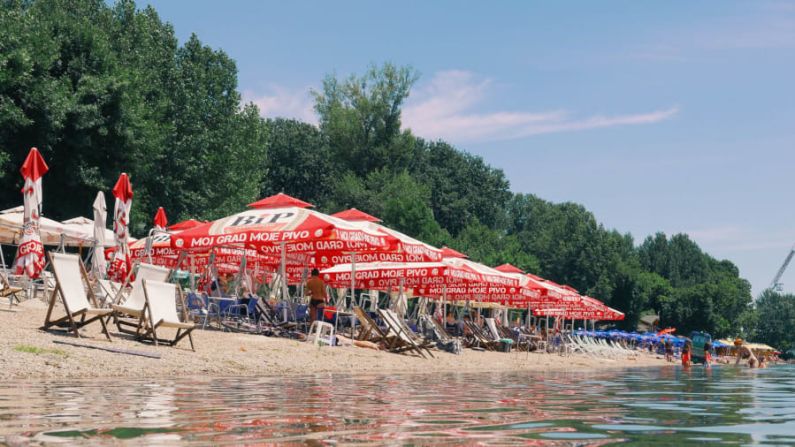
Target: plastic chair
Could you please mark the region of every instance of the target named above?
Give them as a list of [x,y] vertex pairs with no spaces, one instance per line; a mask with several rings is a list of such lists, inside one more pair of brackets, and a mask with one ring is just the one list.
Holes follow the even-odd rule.
[[310,329],[308,339],[313,344],[319,347],[324,344],[330,346],[334,345],[335,330],[333,325],[329,323],[317,321],[314,321]]

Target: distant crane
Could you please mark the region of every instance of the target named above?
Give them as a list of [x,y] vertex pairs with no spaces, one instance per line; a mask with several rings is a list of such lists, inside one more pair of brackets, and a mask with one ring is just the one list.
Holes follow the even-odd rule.
[[776,274],[771,284],[770,289],[779,292],[783,291],[783,285],[780,281],[792,259],[795,254],[795,244],[791,249],[784,261],[782,265]]

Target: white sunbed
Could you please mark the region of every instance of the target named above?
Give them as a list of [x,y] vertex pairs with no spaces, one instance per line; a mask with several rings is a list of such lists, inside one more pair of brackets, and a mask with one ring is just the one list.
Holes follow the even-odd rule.
[[[50,262],[52,266],[55,279],[54,289],[50,296],[48,309],[42,329],[47,330],[54,326],[65,327],[80,338],[79,329],[95,321],[99,321],[107,338],[111,340],[104,318],[111,313],[112,309],[99,309],[90,287],[85,287],[88,283],[87,276],[80,259],[77,255],[58,253],[49,253]],[[66,315],[56,320],[51,319],[57,297],[61,299]]]
[[[142,281],[145,298],[145,309],[140,318],[140,324],[144,331],[138,338],[142,340],[151,340],[156,345],[162,343],[174,346],[183,338],[187,336],[191,345],[191,349],[195,351],[191,333],[195,328],[194,323],[181,321],[177,313],[177,296],[179,290],[176,284],[147,280]],[[164,339],[158,337],[157,331],[164,328],[177,329],[176,334],[173,339]]]
[[[152,281],[165,282],[168,278],[170,270],[164,267],[141,263],[138,267],[135,279],[129,292],[124,300],[119,304],[113,304],[112,307],[114,311],[116,325],[119,331],[130,334],[138,334],[141,328],[138,321],[143,314],[146,302],[143,287],[143,280]],[[123,290],[119,289],[119,295],[123,294]],[[133,319],[123,318],[126,316],[133,317]]]

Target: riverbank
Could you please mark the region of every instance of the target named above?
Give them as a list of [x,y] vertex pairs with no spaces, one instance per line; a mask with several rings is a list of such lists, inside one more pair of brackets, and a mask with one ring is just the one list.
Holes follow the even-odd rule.
[[[669,365],[661,357],[639,352],[636,358],[627,360],[595,359],[581,355],[561,356],[555,354],[516,352],[511,353],[483,352],[466,349],[460,356],[433,350],[435,358],[429,359],[349,346],[316,348],[307,343],[281,338],[207,330],[194,330],[193,335],[196,352],[191,351],[187,338],[176,347],[155,347],[137,342],[111,328],[112,342],[108,342],[100,330],[101,326],[95,323],[81,331],[81,339],[56,332],[45,332],[38,329],[44,321],[46,306],[39,300],[31,300],[14,307],[14,312],[0,311],[0,368],[5,378],[56,378],[171,377],[204,375],[215,376],[271,376],[322,373],[418,373],[457,372],[530,371],[576,371],[634,367],[651,367]],[[159,359],[66,345],[57,342],[66,342],[159,355]],[[57,307],[53,315],[64,315]]]

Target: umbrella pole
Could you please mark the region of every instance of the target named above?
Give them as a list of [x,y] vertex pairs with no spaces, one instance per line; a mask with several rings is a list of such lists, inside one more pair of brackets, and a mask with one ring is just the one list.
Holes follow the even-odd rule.
[[148,261],[149,264],[153,264],[152,256],[153,246],[153,242],[152,235],[155,229],[151,229],[153,230],[150,230],[147,236],[145,244],[145,248],[146,254]]
[[192,253],[190,256],[190,287],[192,292],[194,293],[196,292],[195,287],[195,270],[194,257]]
[[398,295],[396,305],[394,306],[394,310],[399,311],[399,315],[403,318],[405,319],[405,314],[403,311],[402,305],[403,301],[404,285],[404,279],[402,278],[400,279]]
[[282,291],[282,300],[289,300],[289,290],[287,285],[286,270],[286,258],[285,245],[286,245],[283,241],[280,245],[280,273],[282,281],[281,287]]
[[[351,294],[351,305],[353,305],[355,298],[355,282],[356,264],[355,260],[356,252],[351,252],[351,282],[350,286]],[[339,305],[335,310],[335,333],[339,332],[338,328],[339,326]],[[343,305],[347,310],[347,302],[343,301]]]
[[526,329],[529,330],[531,325],[531,317],[532,313],[531,308],[531,306],[528,302],[528,306],[527,310],[528,312],[526,320]]
[[0,244],[0,260],[2,263],[2,267],[5,272],[6,270],[6,263],[2,248],[2,244]]

